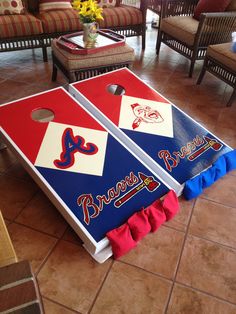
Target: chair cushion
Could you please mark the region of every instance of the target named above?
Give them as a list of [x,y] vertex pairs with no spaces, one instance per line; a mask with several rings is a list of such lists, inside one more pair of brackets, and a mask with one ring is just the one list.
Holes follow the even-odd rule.
[[227,5],[226,11],[236,11],[236,0],[231,0],[231,1],[228,6]]
[[51,33],[75,31],[82,30],[82,26],[79,20],[78,15],[76,11],[72,9],[69,9],[65,10],[59,10],[44,12],[40,13],[38,16],[42,22],[44,32],[47,33]]
[[30,14],[26,14],[22,15],[10,15],[0,16],[0,38],[10,38],[23,36],[34,35],[43,33],[43,30],[41,21],[32,15]]
[[224,65],[236,72],[236,53],[232,52],[231,47],[231,43],[222,43],[224,44],[210,45],[207,49],[207,55],[211,57],[219,62]]
[[162,19],[161,24],[161,30],[175,38],[188,45],[188,46],[192,46],[194,43],[194,39],[198,28],[199,22],[191,17],[192,16],[173,16]]
[[134,59],[134,50],[126,44],[115,48],[106,49],[102,51],[95,53],[96,54],[78,55],[72,54],[57,46],[57,41],[55,38],[52,43],[52,50],[57,59],[62,63],[67,70],[76,70],[97,67],[106,66],[111,65],[128,62],[132,62]]
[[142,24],[143,19],[141,10],[138,9],[134,7],[128,6],[119,6],[121,7],[105,8],[103,10],[103,16],[104,20],[100,20],[98,25],[102,28],[106,28],[119,26],[136,25]]
[[0,15],[18,14],[23,14],[24,12],[24,6],[21,0],[3,0],[5,1],[0,1]]
[[194,15],[193,17],[198,20],[199,20],[201,13],[208,12],[223,12],[229,4],[231,0],[200,0],[197,5],[194,11]]

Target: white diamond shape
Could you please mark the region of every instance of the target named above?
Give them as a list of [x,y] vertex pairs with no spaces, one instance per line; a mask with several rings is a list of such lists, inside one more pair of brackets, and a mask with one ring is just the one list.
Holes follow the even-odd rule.
[[[106,151],[107,141],[107,132],[98,130],[90,129],[74,126],[59,123],[51,122],[48,125],[47,130],[45,134],[35,162],[35,166],[43,167],[65,171],[88,174],[102,176]],[[74,155],[74,162],[72,166],[68,168],[64,169],[57,168],[54,164],[54,160],[59,159],[62,152],[62,137],[64,132],[67,128],[71,128],[74,136],[81,136],[85,139],[85,143],[94,143],[98,148],[98,152],[93,155],[88,155],[77,152]]]
[[[159,135],[173,138],[173,125],[172,108],[171,104],[133,97],[122,95],[120,114],[119,121],[119,127],[125,129],[129,130],[133,130],[136,132],[141,132],[155,135]],[[145,108],[149,107],[149,113],[151,113],[150,117],[155,117],[155,119],[147,118],[143,118],[143,113],[137,114],[138,110],[134,110],[135,104],[139,105],[140,107],[137,106],[136,108],[141,108],[140,112]]]

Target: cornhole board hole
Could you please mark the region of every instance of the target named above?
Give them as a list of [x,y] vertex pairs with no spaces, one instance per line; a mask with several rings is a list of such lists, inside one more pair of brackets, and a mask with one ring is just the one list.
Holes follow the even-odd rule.
[[72,84],[70,84],[69,92],[80,102],[98,119],[122,141],[126,143],[130,150],[134,151],[137,156],[148,163],[151,170],[166,182],[179,194],[186,181],[194,177],[208,168],[221,156],[233,150],[213,134],[178,108],[155,90],[141,80],[133,73],[129,69],[125,68]]
[[151,171],[144,160],[140,160],[120,139],[107,130],[103,124],[93,117],[67,92],[62,87],[24,98],[0,106],[0,133],[3,139],[19,158],[26,169],[83,241],[86,248],[97,261],[102,262],[112,255],[108,240],[105,236],[108,231],[120,226],[136,211],[150,204],[167,193],[172,188]]

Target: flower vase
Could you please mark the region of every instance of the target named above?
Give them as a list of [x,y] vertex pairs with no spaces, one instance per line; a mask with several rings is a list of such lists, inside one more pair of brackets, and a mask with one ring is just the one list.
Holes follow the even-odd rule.
[[83,23],[83,40],[85,44],[91,42],[95,42],[98,35],[97,33],[98,29],[98,23],[94,22],[90,23]]

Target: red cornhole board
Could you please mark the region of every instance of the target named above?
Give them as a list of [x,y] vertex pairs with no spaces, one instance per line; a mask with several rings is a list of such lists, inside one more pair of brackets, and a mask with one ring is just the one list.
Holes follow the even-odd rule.
[[[68,93],[62,87],[53,90],[17,100],[0,106],[0,133],[9,146],[16,154],[27,170],[73,228],[83,241],[86,248],[97,261],[102,262],[112,255],[108,240],[105,236],[107,232],[125,223],[131,215],[142,208],[147,206],[167,193],[171,188],[157,176],[152,173],[149,168],[134,155],[132,151],[111,134],[103,125],[94,118]],[[41,109],[45,109],[52,113],[51,119],[40,117]]]
[[[233,150],[213,134],[190,117],[152,88],[146,84],[127,68],[124,68],[92,78],[71,84],[69,91],[88,110],[118,137],[141,159],[145,159],[153,173],[159,176],[179,194],[186,181],[192,178],[208,168],[222,155]],[[109,86],[118,86],[117,90],[122,88],[125,94],[119,95],[115,95],[109,92]]]

